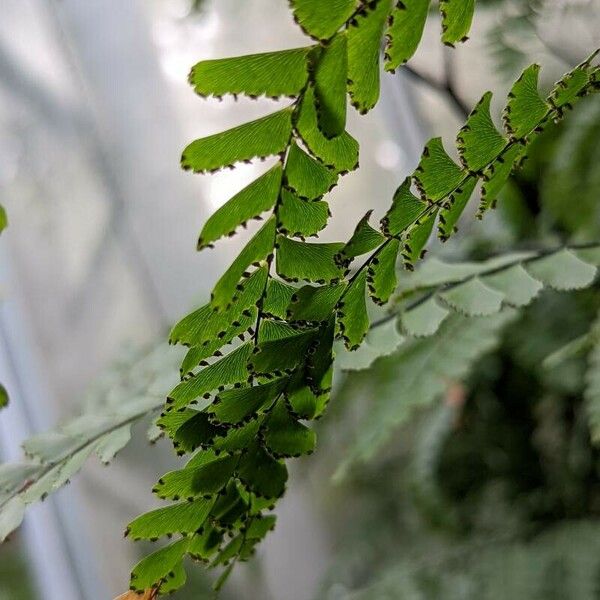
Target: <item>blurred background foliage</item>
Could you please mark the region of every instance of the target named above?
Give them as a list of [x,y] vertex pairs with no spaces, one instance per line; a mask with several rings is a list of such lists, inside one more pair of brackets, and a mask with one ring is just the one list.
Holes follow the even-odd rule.
[[[323,522],[328,523],[331,563],[317,595],[321,600],[560,599],[590,600],[600,598],[600,451],[592,445],[584,402],[585,374],[591,342],[578,345],[574,352],[559,352],[570,342],[587,335],[598,316],[600,303],[597,283],[589,290],[565,293],[547,291],[498,330],[490,350],[478,357],[464,376],[447,381],[446,392],[433,403],[411,413],[381,448],[373,448],[369,462],[354,462],[340,474],[340,465],[352,454],[355,435],[372,406],[396,403],[405,384],[395,355],[378,360],[367,372],[338,376],[338,388],[325,419],[319,423],[319,449],[314,455],[300,461],[295,475],[308,490]],[[503,251],[600,241],[600,97],[591,97],[559,125],[549,127],[531,147],[526,161],[507,186],[493,216],[465,230],[448,248],[436,246],[432,251],[459,260],[480,259]],[[558,74],[582,59],[572,39],[570,45],[545,34],[543,24],[563,11],[574,12],[582,22],[597,23],[600,16],[595,0],[479,0],[481,11],[490,11],[489,27],[481,35],[499,80],[512,81],[523,66],[543,55],[559,64]],[[19,554],[0,549],[0,600],[33,599]],[[243,575],[252,598],[269,598],[260,554]],[[210,584],[200,568],[188,570],[193,581],[176,598],[210,598]],[[121,365],[106,376],[111,386],[127,384],[128,368]],[[192,1],[193,18],[202,18],[205,0]],[[452,91],[461,99],[468,95],[458,83]],[[172,359],[163,364],[166,375],[175,372]],[[238,597],[227,588],[222,599]]]

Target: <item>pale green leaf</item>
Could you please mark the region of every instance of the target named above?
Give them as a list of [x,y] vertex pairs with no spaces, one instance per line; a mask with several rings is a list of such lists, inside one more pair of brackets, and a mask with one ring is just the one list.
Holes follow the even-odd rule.
[[101,438],[96,445],[95,451],[102,463],[107,464],[115,457],[117,453],[127,445],[131,438],[131,425],[128,424],[121,427]]
[[0,542],[3,542],[22,522],[25,512],[25,503],[20,496],[15,496],[0,504]]
[[305,86],[308,76],[308,54],[312,48],[299,48],[295,49],[202,61],[195,65],[190,72],[189,81],[197,93],[203,96],[214,96],[221,97],[227,94],[243,94],[253,97],[264,95],[271,97],[288,96],[297,96]]
[[504,302],[517,307],[526,306],[536,297],[543,287],[540,282],[529,275],[525,269],[519,264],[509,268],[487,276],[483,277],[485,285],[500,292],[504,297]]
[[471,316],[479,316],[490,315],[497,312],[501,309],[504,295],[501,293],[484,284],[480,278],[474,277],[439,294],[440,298],[454,309],[464,314]]
[[292,108],[286,108],[282,110],[259,119],[207,137],[195,140],[184,149],[181,160],[182,167],[197,172],[213,171],[243,161],[280,154],[285,150],[290,138],[292,126]]
[[400,316],[400,322],[402,330],[407,334],[416,337],[426,337],[435,334],[450,312],[437,301],[435,295],[426,296],[424,300],[403,311]]
[[588,286],[595,278],[597,269],[593,266],[579,259],[571,250],[565,249],[534,261],[527,263],[526,267],[529,272],[534,278],[555,289],[560,290],[570,290],[583,288]]

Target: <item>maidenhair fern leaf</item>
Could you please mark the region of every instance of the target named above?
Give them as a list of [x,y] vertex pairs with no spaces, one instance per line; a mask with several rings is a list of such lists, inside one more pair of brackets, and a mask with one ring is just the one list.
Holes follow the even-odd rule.
[[416,51],[422,36],[431,0],[404,0],[398,3],[391,12],[387,34],[387,43],[385,49],[385,56],[386,60],[385,67],[386,71],[393,71],[412,57]]
[[193,534],[202,527],[207,518],[214,503],[214,499],[202,498],[189,502],[183,502],[151,511],[133,520],[126,529],[126,534],[135,540],[145,539],[150,540],[177,533],[188,534]]
[[294,414],[303,419],[314,419],[321,415],[329,399],[329,392],[317,394],[308,386],[304,386],[290,391],[286,396],[287,401]]
[[494,207],[498,195],[506,183],[516,163],[523,153],[522,146],[514,145],[507,150],[504,154],[486,168],[483,174],[484,181],[481,192],[481,200],[478,215],[480,217],[489,209]]
[[314,92],[319,125],[325,136],[331,138],[339,135],[344,132],[346,124],[346,114],[347,62],[348,53],[346,32],[341,32],[336,35],[322,51],[314,71]]
[[371,262],[368,268],[367,275],[367,285],[369,293],[374,302],[381,305],[386,304],[397,286],[396,269],[396,265],[400,244],[399,239],[392,239],[386,244],[375,258]]
[[448,304],[461,313],[471,316],[479,316],[490,315],[499,311],[501,307],[505,295],[485,285],[480,278],[475,277],[440,294],[440,297]]
[[352,15],[356,8],[356,0],[331,0],[325,3],[320,0],[290,0],[295,20],[306,34],[318,40],[324,41],[333,36],[336,32]]
[[534,64],[526,68],[514,84],[508,96],[508,102],[503,113],[504,126],[513,139],[522,139],[541,123],[548,111],[549,106],[540,96],[538,90],[538,84],[540,65]]
[[288,457],[297,456],[313,452],[316,444],[316,435],[311,429],[300,423],[290,414],[285,401],[281,400],[276,404],[267,421],[265,433],[265,445],[274,456],[281,457]]
[[188,539],[182,539],[160,549],[142,559],[132,570],[130,584],[132,590],[140,593],[150,588],[158,588],[180,564],[188,546]]
[[329,206],[326,201],[311,201],[300,199],[292,192],[284,188],[281,192],[281,200],[278,210],[278,216],[279,220],[278,227],[280,234],[287,235],[293,237],[302,237],[315,236],[326,226],[330,215]]
[[395,236],[406,230],[411,225],[423,214],[428,206],[418,198],[410,191],[411,185],[411,178],[406,178],[403,183],[399,186],[394,195],[391,207],[381,221],[382,230],[386,235]]
[[334,259],[344,245],[339,243],[333,243],[311,244],[292,240],[278,235],[276,261],[276,268],[278,275],[285,279],[293,281],[304,280],[319,283],[325,283],[339,280],[343,274],[342,270],[336,263]]
[[368,223],[372,213],[372,209],[359,221],[350,239],[344,246],[339,253],[337,258],[340,263],[348,266],[354,258],[364,254],[373,250],[379,246],[385,241],[385,237]]
[[367,112],[374,107],[379,98],[380,90],[380,75],[379,60],[381,49],[381,40],[391,6],[391,0],[373,0],[371,3],[365,4],[348,29],[348,89],[353,106],[362,114]]
[[271,217],[241,251],[231,265],[221,277],[213,289],[211,296],[211,305],[216,309],[221,310],[226,308],[233,299],[237,291],[244,290],[240,281],[247,269],[253,265],[257,265],[272,255],[275,241],[276,225],[275,217]]
[[262,310],[266,315],[282,319],[286,319],[287,308],[291,301],[296,289],[288,284],[274,278],[269,278],[267,285],[266,294],[263,303]]
[[341,334],[345,342],[347,349],[352,350],[358,348],[368,331],[370,322],[367,311],[366,302],[366,271],[362,270],[349,285],[344,295],[338,304],[339,324]]
[[408,310],[403,311],[400,316],[400,322],[402,330],[407,334],[414,337],[427,337],[433,335],[438,329],[449,313],[448,309],[440,305],[435,296],[431,295],[426,297]]
[[411,227],[407,231],[404,237],[403,245],[401,253],[406,268],[413,270],[415,262],[424,257],[424,249],[431,235],[437,214],[436,209],[419,220]]
[[484,281],[487,286],[498,291],[504,295],[505,302],[513,306],[519,307],[526,306],[536,297],[543,287],[542,283],[535,279],[520,265],[516,265],[511,268],[487,275]]
[[318,329],[310,329],[297,332],[284,338],[259,343],[248,367],[250,371],[256,374],[269,374],[292,369],[306,360],[307,354],[314,345],[318,333]]
[[332,139],[325,137],[319,127],[313,87],[309,86],[302,98],[298,117],[295,125],[297,133],[313,156],[320,160],[323,164],[339,173],[343,173],[354,170],[358,165],[358,144],[354,138],[345,132]]
[[184,149],[181,160],[182,168],[199,172],[215,171],[242,161],[248,161],[254,158],[262,158],[282,153],[288,144],[292,127],[292,108],[286,108],[282,110],[259,119],[213,135],[193,141]]
[[276,98],[280,96],[296,96],[301,92],[308,78],[308,55],[311,48],[298,48],[296,49],[203,61],[195,65],[190,72],[189,81],[199,95],[221,97],[227,94],[242,94],[253,97],[264,95]]
[[332,170],[328,169],[301,149],[296,143],[292,143],[289,150],[284,173],[286,186],[302,199],[311,200],[319,198],[328,191],[336,184],[337,176]]
[[275,459],[260,446],[256,444],[251,447],[241,456],[238,473],[239,478],[249,490],[259,496],[267,498],[278,498],[283,494],[287,477],[287,471],[285,464]]
[[472,195],[474,189],[477,182],[477,178],[473,176],[465,180],[457,190],[449,196],[448,200],[439,211],[438,228],[438,235],[441,241],[447,241],[451,235],[457,231],[456,225]]
[[555,85],[550,93],[548,100],[552,106],[560,110],[564,107],[571,106],[573,102],[580,97],[590,80],[590,64],[600,51],[597,50],[582,63],[561,78]]
[[308,285],[304,286],[296,291],[288,308],[287,315],[287,319],[291,321],[309,322],[328,321],[333,311],[342,294],[346,288],[346,283],[337,283],[317,287]]
[[433,138],[426,145],[419,164],[413,176],[416,184],[424,199],[435,201],[443,198],[455,190],[465,177],[462,170],[448,155],[444,148],[441,138]]
[[442,29],[443,33],[442,38],[442,42],[451,46],[458,42],[463,42],[467,40],[467,35],[470,29],[473,17],[475,6],[475,0],[440,0],[440,11],[442,15]]
[[0,542],[5,541],[9,534],[17,528],[21,523],[24,517],[26,505],[22,498],[18,496],[15,496],[3,502],[0,506]]
[[256,219],[264,212],[272,209],[277,201],[282,177],[282,168],[279,163],[234,196],[214,213],[207,221],[203,228],[198,241],[198,250],[203,249],[222,237],[233,235],[238,226],[244,226],[250,219]]
[[168,408],[177,410],[187,406],[192,402],[196,402],[202,397],[209,394],[221,386],[243,382],[247,380],[248,374],[246,366],[252,350],[252,343],[245,343],[214,363],[204,368],[195,375],[179,384],[171,391],[167,400]]
[[583,288],[588,286],[594,279],[597,271],[595,267],[577,257],[572,251],[566,249],[561,251],[527,264],[527,269],[534,278],[555,289],[560,290],[570,290]]
[[487,92],[472,111],[466,123],[461,129],[457,138],[457,145],[462,164],[472,172],[477,172],[496,158],[506,145],[506,141],[496,128],[490,116],[490,103],[492,96],[492,92]]

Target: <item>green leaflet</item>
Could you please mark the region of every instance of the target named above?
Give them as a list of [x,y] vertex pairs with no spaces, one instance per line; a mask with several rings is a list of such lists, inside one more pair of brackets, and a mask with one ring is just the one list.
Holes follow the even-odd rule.
[[319,329],[319,334],[318,339],[313,348],[309,351],[306,359],[305,380],[309,385],[315,394],[319,395],[330,390],[332,385],[333,371],[333,345],[336,332],[336,321],[334,316],[331,316],[329,321],[322,323]]
[[276,230],[276,221],[273,215],[244,247],[230,266],[221,277],[213,289],[211,296],[211,305],[216,309],[221,310],[227,308],[237,292],[243,290],[243,285],[239,282],[249,267],[254,265],[259,266],[262,261],[266,260],[272,255],[274,247]]
[[173,569],[169,574],[167,580],[162,583],[160,587],[161,594],[171,594],[183,586],[187,580],[187,574],[183,565],[183,562],[177,562]]
[[289,335],[282,338],[259,343],[255,352],[251,358],[251,362],[248,366],[248,369],[255,374],[267,374],[276,373],[294,368],[305,361],[307,354],[317,338],[318,329],[310,329],[297,332],[293,335]]
[[314,71],[314,93],[319,126],[326,137],[330,138],[343,134],[346,124],[346,92],[348,67],[347,62],[348,56],[346,32],[340,32],[322,50]]
[[303,200],[299,198],[292,192],[284,188],[281,192],[281,200],[278,210],[278,217],[279,219],[278,228],[281,234],[293,237],[301,237],[316,236],[327,224],[328,219],[330,215],[328,203],[324,201],[313,201]]
[[465,180],[457,190],[449,196],[448,200],[439,211],[438,228],[438,235],[441,241],[447,241],[451,235],[457,231],[456,225],[472,195],[474,189],[477,182],[477,178],[473,176]]
[[400,314],[399,321],[402,331],[411,336],[416,337],[427,337],[434,334],[449,314],[449,310],[441,306],[434,295],[426,296],[424,300],[404,311]]
[[424,249],[431,235],[437,214],[437,210],[434,210],[420,220],[416,221],[414,225],[408,229],[405,235],[401,254],[406,268],[410,270],[414,267],[414,263],[423,258],[425,250]]
[[514,145],[507,150],[503,155],[486,168],[483,174],[484,181],[481,191],[481,199],[478,214],[479,218],[489,209],[494,207],[498,195],[506,183],[515,165],[523,153],[522,146]]
[[465,177],[465,175],[459,166],[449,157],[444,148],[441,138],[433,138],[426,145],[419,163],[413,176],[415,183],[424,199],[435,201],[443,198],[456,189]]
[[376,0],[364,5],[352,22],[348,30],[348,89],[352,104],[362,115],[374,107],[379,98],[380,86],[379,58],[381,49],[381,40],[391,6],[391,0]]
[[197,247],[199,251],[222,237],[233,235],[238,226],[245,226],[249,220],[259,218],[263,212],[270,210],[274,207],[278,197],[282,176],[282,168],[280,162],[234,196],[214,213],[206,222],[199,237]]
[[267,278],[267,267],[261,267],[252,273],[243,284],[243,288],[238,294],[234,305],[223,311],[217,311],[208,303],[185,317],[174,326],[169,337],[169,342],[173,344],[178,343],[191,346],[201,346],[209,344],[217,338],[223,340],[223,344],[227,343],[226,338],[232,339],[235,333],[230,337],[225,333],[229,330],[236,327],[233,323],[243,315],[244,311],[255,306],[262,294]]
[[192,534],[202,527],[211,510],[214,500],[202,498],[189,502],[182,502],[148,512],[133,520],[126,529],[126,534],[135,540],[144,539],[157,539],[163,536],[177,533]]
[[396,269],[396,263],[400,245],[399,239],[392,239],[384,246],[377,256],[371,262],[368,268],[367,275],[367,281],[369,294],[375,303],[383,305],[387,303],[395,289],[397,284]]
[[341,267],[336,264],[334,258],[344,245],[340,243],[331,243],[311,244],[292,240],[282,236],[277,237],[276,268],[277,274],[283,278],[292,281],[304,280],[319,283],[333,282],[339,280],[343,274]]
[[271,277],[268,281],[266,293],[264,300],[262,309],[265,314],[281,319],[286,319],[287,308],[291,301],[296,289],[288,284]]
[[220,97],[227,94],[243,94],[253,97],[264,95],[275,98],[282,96],[297,97],[308,80],[308,54],[312,48],[306,47],[295,49],[204,61],[200,62],[193,67],[189,76],[189,82],[200,96],[215,96]]
[[442,15],[442,42],[451,46],[458,42],[463,42],[467,40],[467,35],[470,29],[473,17],[475,6],[475,0],[440,0],[440,11]]
[[411,225],[423,214],[427,207],[427,205],[411,193],[410,189],[411,185],[411,178],[406,178],[403,183],[399,186],[394,195],[392,205],[381,221],[381,227],[385,234],[391,236],[395,236],[403,232]]
[[553,288],[559,290],[570,290],[584,288],[591,284],[595,277],[597,269],[593,266],[577,257],[574,253],[567,249],[561,251],[535,261],[528,263],[526,267],[528,272],[536,279]]
[[272,403],[285,389],[289,381],[287,376],[270,382],[248,387],[224,391],[217,396],[217,401],[210,407],[210,411],[218,423],[237,424],[259,413],[262,409],[270,407]]
[[503,112],[503,120],[505,128],[513,139],[523,139],[542,122],[549,109],[549,105],[540,97],[538,90],[538,84],[540,65],[534,64],[526,68],[514,84],[508,96],[508,102]]
[[283,457],[292,457],[313,452],[316,445],[316,435],[312,430],[298,422],[298,420],[291,415],[284,400],[279,400],[267,419],[265,435],[265,445],[271,451],[274,456]]
[[259,335],[258,337],[261,342],[265,342],[279,340],[295,335],[301,331],[284,320],[264,318],[261,321],[259,328]]
[[290,4],[296,21],[305,33],[315,39],[324,41],[333,36],[340,27],[351,17],[355,10],[356,6],[356,0],[330,0],[325,3],[320,0],[290,0]]
[[238,457],[232,456],[225,456],[199,466],[189,467],[167,473],[161,477],[152,491],[161,499],[170,499],[174,500],[185,499],[189,501],[200,495],[212,495],[218,493],[230,480],[238,461]]
[[315,419],[323,413],[329,398],[329,392],[317,394],[312,390],[310,386],[304,386],[289,392],[286,396],[287,401],[293,413],[302,419]]
[[195,535],[189,539],[187,550],[188,555],[196,560],[208,560],[215,553],[222,542],[223,534],[214,528],[209,526],[203,528],[203,533]]
[[385,237],[368,223],[373,210],[369,210],[366,214],[359,222],[355,229],[351,238],[342,248],[337,257],[338,262],[346,266],[350,264],[354,258],[371,251],[378,247],[385,241]]
[[391,13],[389,26],[387,30],[387,41],[385,49],[385,70],[393,71],[412,57],[416,51],[422,37],[429,7],[431,0],[404,0],[397,4]]
[[314,156],[327,166],[339,173],[345,173],[358,168],[358,142],[345,131],[335,138],[329,139],[324,136],[319,127],[313,87],[309,86],[302,98],[298,116],[295,126],[298,135],[303,141],[310,152]]
[[188,547],[188,539],[182,539],[160,549],[142,559],[132,570],[130,583],[131,587],[134,591],[142,592],[153,587],[157,587],[163,582],[167,581],[169,574],[175,571],[178,565],[180,566],[183,557]]
[[248,490],[259,496],[267,498],[277,498],[281,496],[285,489],[285,484],[287,480],[287,471],[285,464],[275,459],[270,455],[258,444],[254,444],[241,456],[239,465],[238,476]]
[[261,422],[260,418],[251,421],[240,427],[234,428],[230,428],[225,436],[220,438],[216,439],[214,444],[215,450],[220,451],[233,452],[246,449],[255,439],[259,429]]
[[285,179],[285,185],[298,196],[303,199],[312,200],[319,198],[331,189],[337,183],[337,175],[332,171],[310,156],[305,152],[294,142],[290,146],[286,162],[284,175]]
[[196,414],[188,414],[189,418],[180,425],[172,436],[173,440],[173,445],[179,455],[196,450],[199,447],[207,447],[214,443],[217,437],[225,435],[226,432],[224,428],[211,422],[206,412],[192,411]]
[[287,319],[291,321],[312,322],[329,320],[339,299],[346,288],[346,282],[343,283],[326,285],[317,287],[308,285],[304,286],[296,291],[288,308],[287,315]]
[[455,310],[469,316],[481,316],[490,315],[499,311],[501,307],[505,295],[485,285],[480,278],[475,277],[438,295]]
[[171,392],[167,400],[168,410],[179,409],[184,407],[215,390],[220,386],[245,382],[248,376],[246,365],[252,351],[252,344],[247,342],[234,350],[219,360],[204,368],[195,375],[177,385]]
[[569,107],[580,97],[590,80],[591,71],[590,68],[591,61],[596,57],[599,51],[597,50],[582,63],[561,78],[555,85],[548,97],[548,101],[554,108],[558,109],[559,115],[562,114],[562,107]]
[[484,280],[485,285],[500,292],[504,297],[504,302],[516,307],[526,306],[536,297],[541,290],[543,286],[540,282],[529,275],[527,271],[520,265],[516,265],[508,269],[504,270],[497,273],[485,276]]
[[486,166],[497,157],[507,144],[506,140],[497,130],[490,116],[490,103],[492,96],[492,92],[487,92],[471,112],[466,123],[461,129],[457,138],[457,146],[461,160],[464,166],[471,171],[476,172]]
[[200,172],[214,171],[242,161],[248,161],[256,157],[261,158],[279,154],[285,150],[291,134],[292,124],[292,108],[289,107],[259,119],[210,136],[193,141],[184,149],[181,160],[182,168]]
[[338,304],[338,319],[341,334],[345,342],[346,347],[350,350],[358,348],[365,336],[369,328],[369,319],[366,306],[366,271],[362,270],[349,285],[344,295]]

